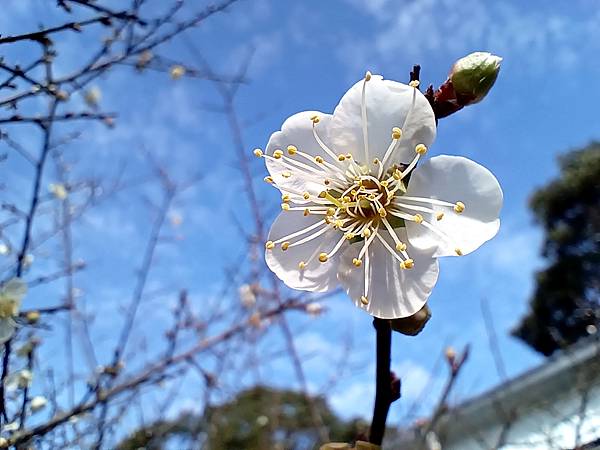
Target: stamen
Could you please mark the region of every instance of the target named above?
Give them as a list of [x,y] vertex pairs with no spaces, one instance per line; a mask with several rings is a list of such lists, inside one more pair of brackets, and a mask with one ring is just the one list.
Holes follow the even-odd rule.
[[313,135],[315,139],[321,148],[331,157],[334,162],[337,161],[337,156],[321,139],[318,135],[316,131],[316,127],[315,126],[318,121],[317,122],[313,121],[313,125],[312,129],[313,131]]
[[420,81],[418,80],[413,80],[409,82],[409,86],[413,87],[414,88],[418,88],[420,84]]
[[263,155],[263,151],[261,149],[257,148],[255,150],[254,148],[253,154],[257,157],[262,157]]
[[323,226],[325,223],[324,219],[319,221],[311,225],[300,230],[273,241],[274,244],[278,244],[282,242],[287,241],[294,238],[309,232],[320,226]]
[[324,263],[328,261],[328,257],[327,253],[320,253],[318,258],[321,263]]
[[290,242],[286,241],[282,243],[281,246],[282,251],[286,251],[289,248]]
[[274,181],[272,177],[270,176],[266,176],[265,178],[264,176],[264,181],[267,183],[272,184]]
[[276,159],[281,159],[281,158],[283,155],[283,151],[279,149],[278,149],[273,152],[273,157]]
[[414,262],[412,259],[408,259],[399,264],[402,269],[412,269],[414,266]]
[[297,147],[296,147],[293,145],[289,145],[287,148],[288,154],[292,156],[296,154],[297,152]]
[[420,155],[422,156],[423,155],[427,152],[428,149],[427,148],[424,144],[418,144],[415,148],[415,152]]
[[463,212],[465,209],[465,204],[459,201],[454,205],[454,211],[459,214]]
[[301,260],[298,264],[298,266],[300,270],[304,270],[306,267],[306,262],[302,261]]
[[404,261],[394,250],[385,240],[382,236],[378,234],[377,237],[379,240],[389,252],[395,258],[401,263],[405,262]]
[[379,173],[378,178],[381,178],[383,171],[384,166],[395,148],[398,142],[402,135],[401,129],[395,126],[392,130],[392,141],[389,146],[384,155],[381,165],[379,169]]
[[318,237],[328,231],[331,231],[329,227],[325,226],[323,228],[315,233],[304,238],[298,241],[291,244],[290,243],[290,247],[294,247],[300,245],[301,245],[314,239]]
[[268,250],[272,250],[275,246],[274,242],[272,241],[267,241],[265,244],[265,248]]

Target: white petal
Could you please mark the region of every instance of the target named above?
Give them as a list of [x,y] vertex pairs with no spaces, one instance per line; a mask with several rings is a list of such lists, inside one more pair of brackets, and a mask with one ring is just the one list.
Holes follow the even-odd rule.
[[[337,271],[338,259],[336,255],[324,264],[318,260],[319,253],[331,251],[343,234],[332,228],[313,240],[300,245],[291,247],[283,251],[280,244],[270,250],[266,250],[266,261],[269,268],[290,288],[318,292],[328,291],[337,288]],[[268,239],[274,241],[314,224],[323,219],[323,215],[310,215],[305,217],[301,211],[283,211],[276,219],[271,228]],[[293,243],[318,231],[314,230],[304,235],[289,240]],[[299,270],[299,264],[302,260],[308,264],[305,269]]]
[[433,207],[444,211],[444,218],[438,221],[430,214],[421,214],[435,227],[447,235],[451,239],[443,239],[437,234],[423,226],[412,222],[407,222],[408,239],[412,246],[422,249],[434,250],[434,257],[456,255],[457,248],[464,254],[470,253],[496,235],[500,225],[499,215],[503,201],[503,193],[497,180],[488,169],[464,157],[441,155],[432,158],[416,168],[411,176],[406,195],[439,199],[454,203],[461,200],[466,207],[463,213],[457,214],[450,208]]
[[[437,280],[439,270],[437,260],[431,257],[428,253],[409,248],[409,255],[414,261],[414,267],[410,269],[401,269],[398,260],[394,258],[378,239],[374,239],[369,248],[370,268],[369,272],[370,284],[368,298],[369,302],[366,306],[361,303],[361,297],[364,293],[364,280],[365,272],[364,267],[355,267],[352,263],[352,259],[356,258],[363,244],[358,242],[350,246],[342,255],[338,275],[338,279],[348,294],[357,306],[376,317],[387,319],[407,317],[419,311],[427,300]],[[394,244],[390,234],[380,230],[381,235],[393,248]],[[403,227],[395,230],[401,240],[406,241],[406,236]]]
[[[366,100],[370,159],[377,158],[382,159],[391,141],[392,128],[397,127],[402,129],[403,133],[394,153],[387,164],[411,162],[415,154],[414,148],[418,144],[431,145],[435,138],[436,132],[435,116],[427,99],[416,88],[374,75],[366,85]],[[363,81],[361,80],[352,87],[343,97],[335,110],[329,128],[329,133],[333,146],[352,153],[357,160],[364,161],[364,146],[361,108]]]
[[[329,141],[328,134],[328,127],[332,116],[316,111],[304,111],[296,114],[288,118],[283,124],[281,130],[272,134],[266,148],[266,153],[271,156],[275,150],[282,150],[285,156],[289,156],[287,152],[288,146],[293,145],[299,150],[312,156],[321,156],[327,161],[333,163],[332,158],[329,158],[314,137],[312,117],[316,115],[319,116],[319,123],[315,125],[318,136],[327,145]],[[317,194],[323,190],[322,185],[305,179],[288,163],[283,159],[275,160],[268,158],[266,162],[267,169],[277,185],[302,192],[307,191],[312,194]],[[303,157],[297,155],[292,158],[317,169],[319,167]],[[288,170],[293,175],[285,178],[282,174]]]
[[13,335],[15,331],[16,325],[15,321],[11,318],[2,318],[0,321],[0,344],[2,344],[9,340]]

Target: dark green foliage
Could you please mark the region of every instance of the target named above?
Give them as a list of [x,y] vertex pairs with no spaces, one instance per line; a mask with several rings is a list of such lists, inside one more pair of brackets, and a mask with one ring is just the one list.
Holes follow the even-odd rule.
[[[318,433],[314,426],[307,398],[301,393],[289,390],[280,390],[259,386],[242,392],[232,401],[218,406],[208,408],[203,417],[185,415],[173,421],[161,421],[133,433],[118,446],[118,450],[136,450],[140,448],[155,450],[198,448],[198,442],[203,443],[201,448],[209,450],[311,450],[319,447]],[[367,431],[367,424],[359,420],[345,422],[337,418],[322,398],[312,397],[312,403],[319,412],[332,440],[349,442],[355,440],[358,435]]]
[[536,288],[530,304],[530,310],[512,334],[546,356],[561,348],[567,347],[596,330],[600,316],[600,143],[593,143],[586,148],[565,154],[559,160],[561,172],[559,177],[534,193],[530,203],[537,222],[545,228],[543,255],[548,260],[548,267],[536,274]]

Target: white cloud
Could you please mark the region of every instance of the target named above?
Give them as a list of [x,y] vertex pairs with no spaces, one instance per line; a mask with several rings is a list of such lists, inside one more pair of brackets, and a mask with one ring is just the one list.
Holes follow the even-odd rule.
[[[345,0],[357,9],[370,15],[379,31],[365,41],[350,42],[341,49],[343,59],[353,65],[365,64],[365,59],[395,61],[399,58],[422,58],[428,53],[458,57],[469,52],[479,50],[490,50],[505,56],[512,55],[514,60],[527,60],[528,70],[545,70],[550,64],[556,67],[572,67],[583,54],[586,47],[590,50],[597,49],[598,22],[600,18],[598,14],[577,14],[577,8],[572,8],[573,15],[567,16],[559,11],[549,8],[532,8],[524,3],[510,2],[482,2],[478,0],[417,0],[401,3],[391,0]],[[588,10],[582,2],[575,2],[581,12]]]

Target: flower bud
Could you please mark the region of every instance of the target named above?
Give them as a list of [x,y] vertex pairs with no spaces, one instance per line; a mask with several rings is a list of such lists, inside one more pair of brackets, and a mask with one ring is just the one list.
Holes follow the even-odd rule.
[[487,52],[474,52],[456,61],[451,70],[449,77],[455,92],[458,102],[464,106],[476,103],[482,100],[488,93],[495,82],[499,72],[502,58]]
[[424,305],[419,311],[411,316],[403,318],[391,320],[391,327],[393,330],[406,335],[414,336],[420,333],[424,328],[431,316],[431,312],[427,305]]

